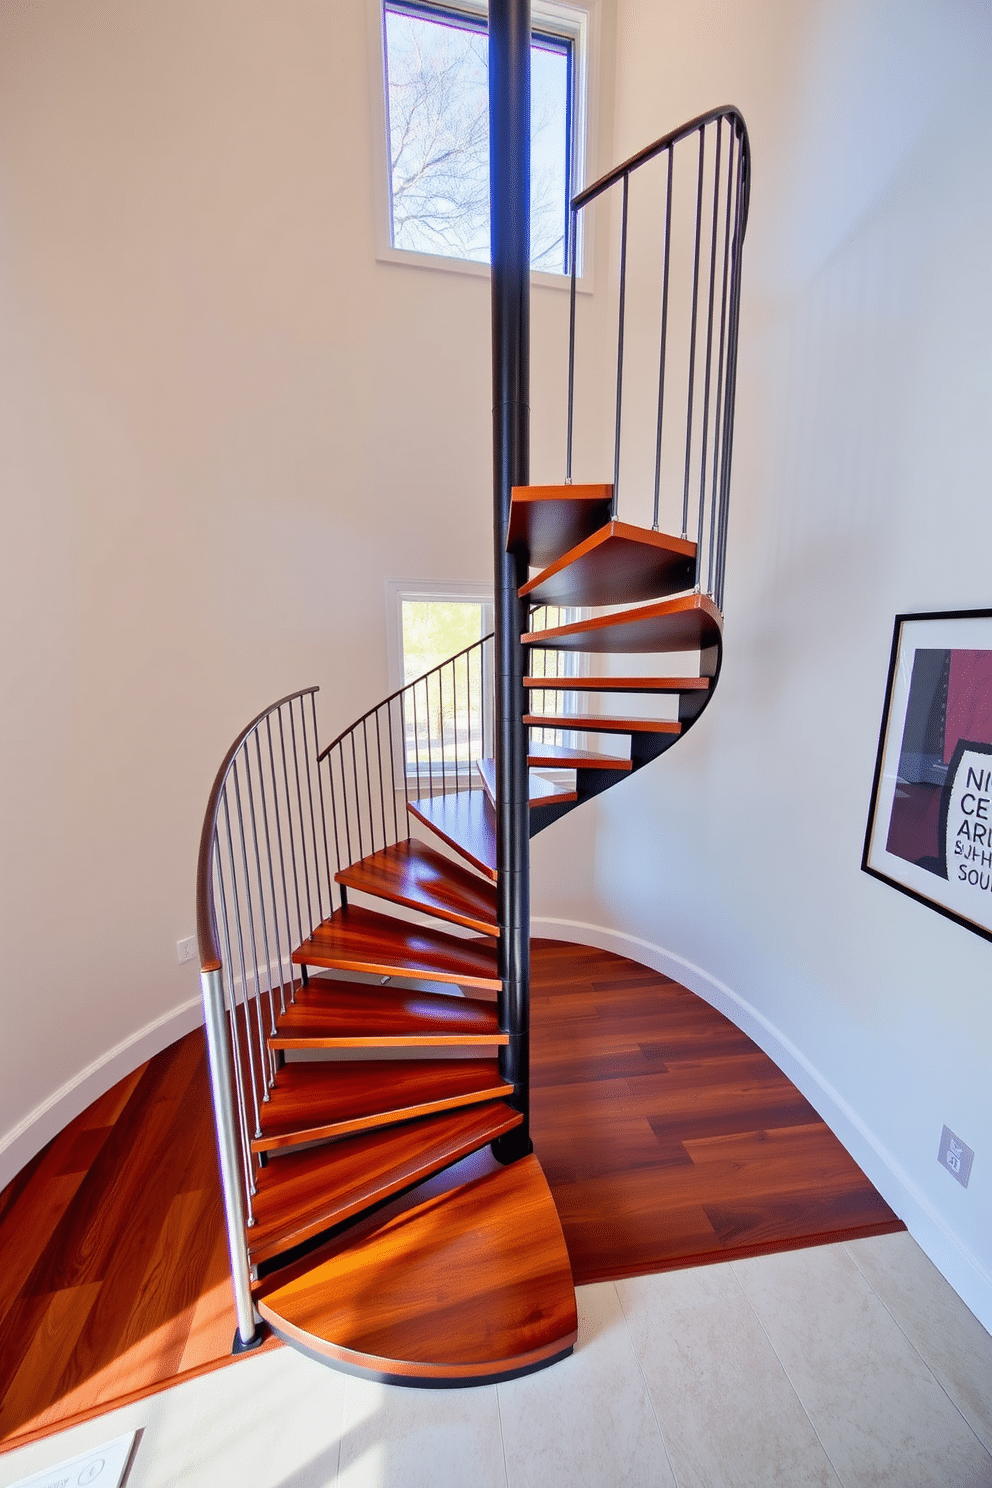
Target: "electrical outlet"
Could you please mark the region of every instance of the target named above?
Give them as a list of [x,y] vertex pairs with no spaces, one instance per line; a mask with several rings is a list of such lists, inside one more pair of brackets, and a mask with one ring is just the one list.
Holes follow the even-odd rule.
[[180,964],[190,961],[195,960],[197,954],[195,937],[189,937],[176,942],[177,959]]
[[974,1151],[953,1134],[945,1124],[942,1131],[938,1156],[938,1160],[957,1180],[964,1187],[968,1186],[974,1155]]

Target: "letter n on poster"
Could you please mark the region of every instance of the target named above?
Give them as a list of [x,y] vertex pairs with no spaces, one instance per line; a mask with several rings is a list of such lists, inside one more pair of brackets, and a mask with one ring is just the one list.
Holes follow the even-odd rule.
[[862,865],[864,870],[984,937],[992,940],[992,610],[897,615]]

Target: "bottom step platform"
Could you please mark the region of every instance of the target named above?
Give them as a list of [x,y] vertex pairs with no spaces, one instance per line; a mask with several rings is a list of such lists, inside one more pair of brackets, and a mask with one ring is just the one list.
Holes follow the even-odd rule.
[[344,1369],[394,1383],[418,1386],[461,1386],[494,1382],[539,1369],[570,1353],[576,1337],[576,1305],[569,1260],[554,1202],[536,1157],[530,1156],[417,1203],[350,1244],[345,1241],[306,1271],[259,1298],[259,1313],[283,1340]]

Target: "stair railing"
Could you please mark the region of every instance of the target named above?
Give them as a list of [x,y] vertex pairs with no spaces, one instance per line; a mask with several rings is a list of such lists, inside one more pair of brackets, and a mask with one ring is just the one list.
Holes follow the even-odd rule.
[[[581,243],[580,215],[610,191],[619,191],[619,262],[615,368],[613,455],[614,517],[632,445],[642,452],[633,483],[647,484],[650,448],[653,444],[653,528],[657,531],[663,513],[667,530],[697,542],[696,590],[705,590],[722,609],[736,384],[741,260],[749,197],[750,157],[746,126],[738,110],[728,106],[703,114],[643,149],[575,196],[570,207],[571,290],[568,377],[566,480],[572,480],[577,343],[576,302],[578,260]],[[635,246],[639,331],[648,302],[657,303],[657,397],[649,430],[624,401],[624,372],[630,355],[627,307],[632,241]],[[657,252],[644,254],[644,237],[631,236],[639,225],[649,234],[656,212],[659,218]],[[651,182],[643,168],[658,160],[664,207],[645,189]]]
[[332,886],[322,782],[317,765],[316,687],[285,697],[261,713],[238,735],[222,762],[210,794],[201,835],[197,873],[197,928],[211,1087],[238,1325],[236,1348],[252,1347],[257,1341],[244,1229],[254,1224],[253,1203],[263,1156],[251,1150],[277,1071],[277,1058],[266,1042],[276,1031],[276,1009],[284,1011],[298,984],[290,954],[332,910]]
[[409,802],[442,795],[483,790],[478,762],[493,755],[493,637],[490,633],[384,699],[333,740],[319,755],[328,803],[330,831],[336,870],[411,836]]

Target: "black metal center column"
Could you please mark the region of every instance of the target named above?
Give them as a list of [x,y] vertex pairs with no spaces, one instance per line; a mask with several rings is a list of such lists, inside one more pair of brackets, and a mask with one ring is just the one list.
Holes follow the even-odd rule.
[[524,1123],[492,1145],[497,1158],[508,1163],[532,1150],[529,1133],[529,808],[522,651],[519,638],[526,628],[526,607],[516,593],[528,574],[515,555],[506,554],[511,487],[529,482],[530,127],[530,0],[489,0],[489,44],[494,476],[497,842],[501,993],[500,1024],[509,1034],[509,1045],[501,1051],[500,1070],[515,1085],[514,1103],[524,1114]]

